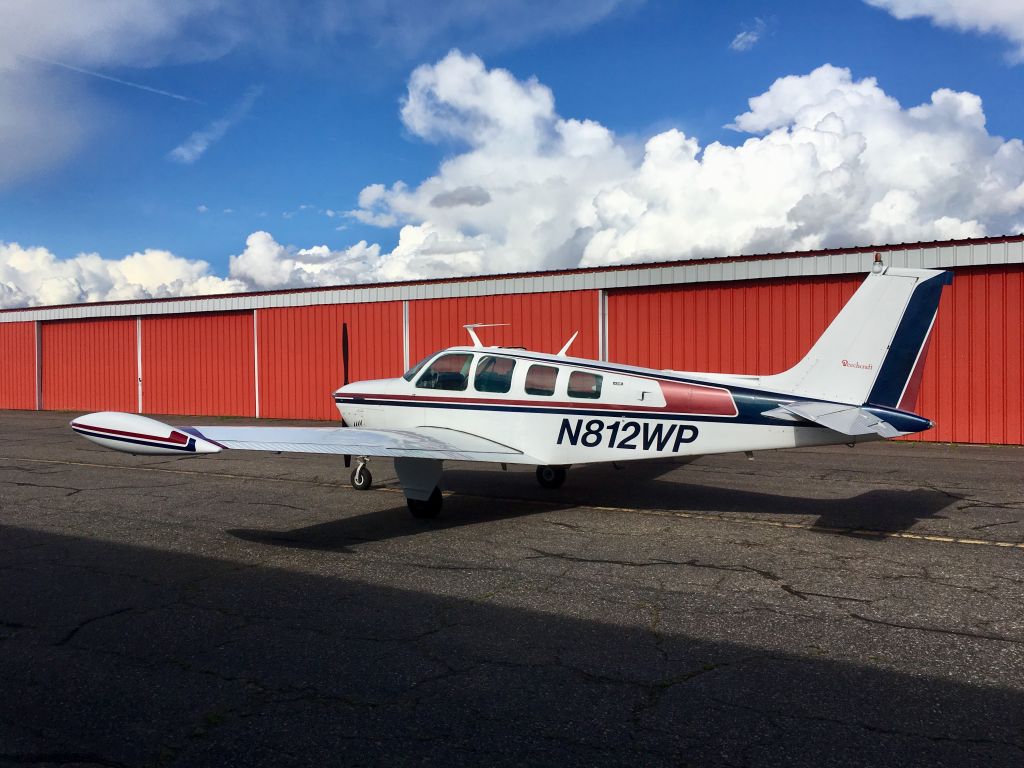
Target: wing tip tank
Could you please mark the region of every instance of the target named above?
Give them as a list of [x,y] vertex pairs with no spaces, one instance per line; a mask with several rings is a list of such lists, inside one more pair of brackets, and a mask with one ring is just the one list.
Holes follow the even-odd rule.
[[195,433],[182,428],[177,428],[154,419],[136,414],[109,411],[89,414],[78,417],[70,422],[72,430],[89,440],[101,446],[126,453],[152,455],[188,455],[218,453],[222,447]]

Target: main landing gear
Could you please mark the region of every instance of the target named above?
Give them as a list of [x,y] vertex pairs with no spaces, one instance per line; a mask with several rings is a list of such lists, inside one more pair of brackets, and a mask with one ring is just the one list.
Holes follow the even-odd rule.
[[357,490],[369,490],[372,486],[372,475],[367,465],[368,461],[367,457],[362,456],[357,458],[356,466],[350,475],[350,479],[352,487]]
[[542,487],[550,489],[556,489],[562,486],[566,479],[567,475],[567,468],[563,466],[538,466],[536,472],[536,477],[538,482]]

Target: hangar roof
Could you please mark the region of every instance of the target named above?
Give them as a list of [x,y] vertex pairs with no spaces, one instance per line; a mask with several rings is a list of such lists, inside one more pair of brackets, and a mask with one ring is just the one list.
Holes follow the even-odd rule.
[[0,310],[0,322],[98,318],[247,310],[282,307],[409,300],[577,290],[611,290],[667,285],[858,273],[869,272],[876,252],[887,253],[886,262],[894,266],[918,268],[951,268],[1024,263],[1024,234],[1018,235],[942,241],[909,243],[648,263],[524,273],[292,289],[193,297],[93,303]]

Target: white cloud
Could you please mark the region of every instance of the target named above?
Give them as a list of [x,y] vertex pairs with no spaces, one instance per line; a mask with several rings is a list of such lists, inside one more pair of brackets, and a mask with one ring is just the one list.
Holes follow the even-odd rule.
[[763,36],[767,30],[767,24],[762,18],[756,18],[753,24],[739,32],[733,39],[730,44],[730,49],[739,52],[744,52],[749,50],[755,46]]
[[16,243],[0,242],[0,308],[44,304],[59,304],[106,300],[128,300],[214,293],[238,292],[247,286],[238,280],[221,278],[211,274],[208,263],[179,257],[167,251],[150,249],[117,259],[105,259],[94,253],[84,253],[69,259],[59,259],[49,250],[39,247],[25,248]]
[[[854,79],[848,70],[826,64],[807,74],[779,78],[730,125],[743,135],[739,146],[701,142],[675,128],[650,137],[641,147],[618,137],[597,122],[559,116],[552,92],[534,79],[521,80],[504,70],[486,68],[480,59],[453,52],[436,63],[413,72],[401,113],[406,128],[416,137],[453,146],[433,176],[412,185],[399,181],[366,185],[348,216],[366,223],[400,227],[398,244],[390,253],[364,241],[347,248],[286,246],[264,231],[251,233],[241,254],[231,257],[229,276],[217,290],[290,287],[529,270],[1014,233],[1024,220],[1024,143],[988,133],[981,99],[972,94],[939,88],[926,103],[905,108],[872,78]],[[25,277],[0,260],[0,290],[6,303],[53,301],[55,294],[99,298],[106,293],[194,291],[203,279],[216,280],[201,261],[193,273],[184,269],[191,263],[163,252],[145,283],[125,275],[124,260],[107,262],[92,254],[61,263],[49,255]],[[41,285],[52,270],[57,288]],[[79,273],[107,276],[86,281]]]
[[245,249],[241,254],[230,257],[230,276],[255,290],[288,287],[299,287],[360,282],[371,278],[380,255],[380,247],[362,241],[342,251],[331,251],[325,244],[304,249],[289,248],[277,243],[267,231],[257,231],[248,236]]
[[[590,265],[998,233],[1009,231],[1024,212],[1024,146],[987,133],[981,100],[973,94],[940,89],[925,104],[905,109],[871,78],[855,80],[848,70],[826,65],[806,75],[782,77],[735,119],[732,127],[748,135],[741,145],[707,144],[674,129],[652,136],[640,152],[599,124],[558,116],[551,91],[534,79],[520,80],[503,69],[488,70],[478,58],[453,52],[437,63],[415,70],[401,112],[407,130],[427,141],[459,142],[465,148],[445,160],[434,175],[413,187],[400,182],[366,186],[352,215],[362,222],[403,225],[399,249],[381,260],[389,271],[399,263],[411,278],[436,272],[438,242],[465,248],[451,259],[451,272],[500,272],[582,264]],[[484,205],[436,205],[469,188]]]
[[1019,0],[865,0],[868,4],[886,10],[898,19],[927,18],[937,25],[967,31],[975,31],[1001,35],[1016,44],[1016,50],[1011,56],[1012,60],[1018,62],[1024,61],[1024,3]]
[[233,105],[225,116],[213,121],[203,128],[194,132],[181,144],[169,152],[168,159],[184,164],[191,164],[198,160],[212,144],[223,138],[227,131],[246,116],[263,91],[262,86],[253,86]]

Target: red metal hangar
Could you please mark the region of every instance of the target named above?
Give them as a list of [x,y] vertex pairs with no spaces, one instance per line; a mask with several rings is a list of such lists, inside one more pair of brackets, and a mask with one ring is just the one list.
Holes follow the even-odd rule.
[[1024,235],[929,243],[920,243],[549,272],[131,302],[114,302],[0,311],[0,408],[82,411],[113,410],[155,414],[226,415],[276,418],[337,419],[331,392],[342,383],[342,325],[348,328],[351,380],[396,376],[431,351],[468,341],[462,326],[469,323],[508,323],[479,331],[485,343],[555,352],[578,330],[572,354],[657,368],[759,374],[782,372],[799,360],[861,282],[877,251],[892,266],[950,269],[955,281],[943,294],[917,411],[937,424],[918,439],[975,443],[1024,444]]

